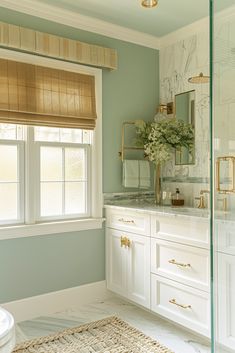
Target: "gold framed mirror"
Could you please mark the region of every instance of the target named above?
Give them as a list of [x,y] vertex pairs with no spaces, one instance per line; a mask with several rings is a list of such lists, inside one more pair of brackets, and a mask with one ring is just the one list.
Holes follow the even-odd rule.
[[[191,124],[195,132],[195,89],[190,91],[185,92],[175,95],[174,106],[174,118],[182,120],[186,123]],[[190,152],[187,147],[183,147],[176,149],[175,154],[175,165],[191,165],[195,164],[195,135],[194,138],[194,144],[192,149]]]

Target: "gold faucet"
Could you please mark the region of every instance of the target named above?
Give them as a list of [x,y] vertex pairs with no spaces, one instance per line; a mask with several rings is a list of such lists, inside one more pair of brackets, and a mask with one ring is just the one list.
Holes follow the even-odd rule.
[[200,209],[205,209],[206,207],[205,203],[205,199],[204,194],[207,194],[205,193],[209,194],[211,192],[208,190],[201,190],[200,193],[200,197],[196,197],[195,199],[200,201],[198,207]]
[[224,198],[218,199],[218,202],[223,202],[222,207],[223,211],[226,212],[228,211],[228,204],[227,197],[222,197]]

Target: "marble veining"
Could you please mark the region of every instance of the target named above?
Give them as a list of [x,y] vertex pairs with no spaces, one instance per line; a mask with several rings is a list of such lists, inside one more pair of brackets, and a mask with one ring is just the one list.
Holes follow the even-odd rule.
[[52,334],[64,329],[77,326],[81,324],[101,319],[111,315],[116,315],[135,327],[139,329],[147,335],[157,340],[177,353],[210,353],[210,348],[209,341],[193,334],[153,314],[115,296],[103,301],[98,301],[82,307],[68,309],[64,311],[22,322],[16,325],[16,335],[18,343],[23,341],[44,335]]

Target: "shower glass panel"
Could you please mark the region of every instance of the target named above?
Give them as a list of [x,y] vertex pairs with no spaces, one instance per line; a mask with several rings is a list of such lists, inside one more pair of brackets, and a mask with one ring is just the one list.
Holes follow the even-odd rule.
[[213,194],[213,217],[212,221],[213,225],[212,232],[214,266],[213,264],[214,289],[212,317],[212,325],[214,333],[214,340],[213,353],[235,353],[235,178],[235,62],[235,1],[226,0],[227,6],[221,12],[221,4],[225,5],[225,0],[214,0],[211,4],[212,6],[211,17],[213,25],[213,29],[211,33],[211,47],[213,54],[212,58],[213,80],[212,85],[213,89],[212,112],[212,148],[213,152],[212,167],[214,173]]

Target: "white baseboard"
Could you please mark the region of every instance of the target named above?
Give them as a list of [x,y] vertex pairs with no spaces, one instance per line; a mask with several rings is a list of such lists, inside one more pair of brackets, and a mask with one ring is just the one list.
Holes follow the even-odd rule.
[[2,304],[0,305],[7,310],[14,316],[15,322],[18,322],[31,319],[40,316],[51,314],[56,312],[65,310],[69,308],[78,307],[88,304],[92,302],[103,300],[108,298],[112,295],[106,288],[106,281],[97,282],[53,292],[48,293]]

